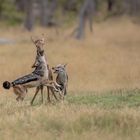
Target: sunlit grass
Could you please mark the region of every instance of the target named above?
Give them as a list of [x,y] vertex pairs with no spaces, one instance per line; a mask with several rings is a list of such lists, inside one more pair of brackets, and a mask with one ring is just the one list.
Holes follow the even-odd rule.
[[11,137],[15,139],[43,139],[45,140],[47,138],[51,140],[56,139],[74,139],[72,140],[80,139],[85,140],[93,137],[99,140],[99,139],[103,140],[114,139],[116,140],[121,139],[127,140],[131,139],[138,140],[140,136],[140,119],[139,117],[140,113],[139,108],[140,106],[139,101],[140,97],[139,90],[129,90],[131,91],[124,90],[120,90],[120,91],[99,93],[76,93],[72,96],[71,91],[64,102],[57,102],[54,104],[45,104],[41,105],[40,100],[40,96],[35,102],[35,106],[30,106],[30,101],[33,95],[31,93],[26,96],[25,101],[17,103],[12,94],[8,95],[2,94],[1,96],[2,100],[0,102],[0,115],[1,113],[0,122],[0,139],[10,139]]

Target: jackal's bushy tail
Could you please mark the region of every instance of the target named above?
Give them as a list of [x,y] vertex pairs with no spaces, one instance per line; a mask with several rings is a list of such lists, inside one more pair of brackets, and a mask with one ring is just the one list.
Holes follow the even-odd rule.
[[32,73],[32,74],[27,75],[17,79],[10,83],[9,81],[5,81],[3,84],[3,87],[6,89],[10,89],[10,87],[14,87],[13,86],[21,84],[21,85],[29,82],[38,80],[39,76],[35,74]]
[[3,88],[8,89],[10,89],[11,85],[12,84],[8,81],[4,81],[6,82],[3,82]]

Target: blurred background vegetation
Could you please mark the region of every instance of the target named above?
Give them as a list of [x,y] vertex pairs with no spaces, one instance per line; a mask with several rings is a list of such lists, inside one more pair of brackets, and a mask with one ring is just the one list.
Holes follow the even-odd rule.
[[5,25],[13,26],[18,25],[22,25],[29,31],[33,30],[36,26],[37,25],[39,25],[47,28],[54,27],[59,27],[64,25],[68,25],[72,23],[76,23],[77,25],[76,30],[75,28],[72,34],[72,35],[78,39],[80,39],[84,37],[84,28],[87,21],[91,32],[93,31],[92,26],[94,25],[93,22],[97,22],[106,20],[109,18],[114,18],[119,17],[123,15],[126,15],[130,17],[134,17],[138,19],[140,16],[140,0],[0,0],[0,22]]

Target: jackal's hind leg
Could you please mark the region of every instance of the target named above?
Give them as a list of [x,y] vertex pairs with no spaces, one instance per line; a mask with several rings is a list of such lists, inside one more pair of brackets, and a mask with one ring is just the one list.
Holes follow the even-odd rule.
[[20,96],[19,95],[16,99],[18,102],[20,100]]
[[51,102],[50,97],[50,89],[51,88],[47,87],[47,98],[48,102]]
[[40,89],[41,87],[41,101],[43,104],[44,99],[43,98],[43,86],[41,85]]
[[27,92],[26,88],[24,91],[20,96],[20,100],[23,101],[27,93]]
[[31,106],[33,104],[34,100],[36,97],[36,96],[38,93],[40,89],[40,87],[37,87],[36,90],[35,94],[31,102]]
[[20,100],[23,101],[24,99],[25,98],[20,96]]

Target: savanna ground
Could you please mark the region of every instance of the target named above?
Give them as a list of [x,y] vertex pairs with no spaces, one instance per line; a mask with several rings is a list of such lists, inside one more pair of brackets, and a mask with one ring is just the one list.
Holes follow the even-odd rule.
[[35,48],[33,44],[30,40],[30,35],[39,35],[42,33],[46,33],[47,43],[45,48],[50,66],[53,66],[59,63],[68,63],[67,68],[69,75],[69,86],[68,95],[63,103],[55,102],[51,104],[45,104],[41,105],[39,95],[35,102],[34,106],[30,106],[30,101],[33,95],[35,89],[29,90],[28,95],[22,103],[17,103],[13,94],[12,89],[8,91],[0,88],[0,140],[11,139],[18,140],[35,139],[33,140],[41,139],[58,140],[56,139],[67,140],[75,140],[79,139],[84,140],[92,139],[97,140],[139,140],[140,136],[140,65],[140,25],[133,23],[125,18],[120,20],[111,20],[100,23],[95,23],[93,34],[86,32],[86,38],[82,41],[77,41],[67,36],[72,32],[72,28],[64,27],[59,29],[59,34],[57,35],[54,29],[43,29],[37,28],[34,32],[30,33],[19,27],[9,28],[4,28],[0,30],[0,36],[4,38],[8,38],[15,41],[15,43],[7,45],[0,45],[0,62],[1,66],[0,71],[0,78],[1,86],[3,81],[7,80],[11,81],[22,75],[27,74],[32,71],[31,66],[35,58]]

